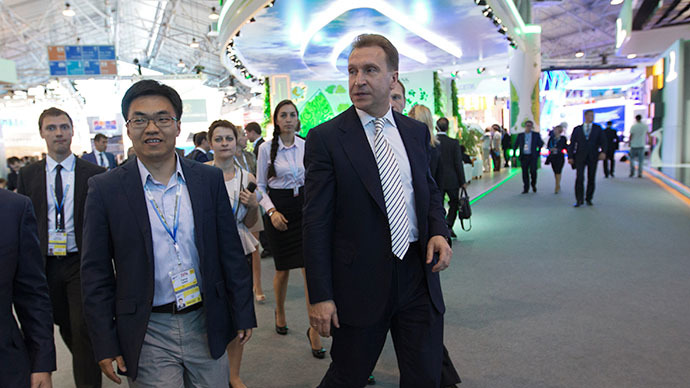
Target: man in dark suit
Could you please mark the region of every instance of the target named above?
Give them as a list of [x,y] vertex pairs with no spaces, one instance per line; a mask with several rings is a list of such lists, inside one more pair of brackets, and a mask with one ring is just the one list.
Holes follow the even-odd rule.
[[[571,134],[570,145],[568,151],[568,163],[572,165],[577,171],[576,176],[575,188],[576,200],[574,207],[579,207],[584,204],[583,198],[590,207],[593,204],[592,199],[595,189],[596,169],[599,160],[603,160],[606,155],[606,142],[602,128],[594,122],[594,113],[591,109],[584,112],[585,122],[581,125],[576,126]],[[587,169],[587,184],[586,197],[584,193],[584,179],[585,169]]]
[[446,219],[450,232],[451,237],[457,237],[453,231],[454,222],[457,219],[459,207],[459,193],[460,187],[466,187],[466,180],[464,172],[463,157],[460,145],[457,139],[452,139],[447,136],[449,125],[448,119],[444,117],[438,119],[436,125],[437,135],[440,145],[441,162],[443,166],[443,176],[442,181],[437,183],[441,191],[442,196],[448,195],[449,199],[449,207]]
[[130,387],[180,387],[183,380],[186,387],[225,387],[229,381],[226,345],[239,334],[242,345],[248,341],[256,324],[253,305],[251,276],[237,231],[221,170],[176,156],[175,139],[180,134],[181,100],[176,90],[152,80],[144,80],[133,84],[122,99],[122,112],[127,121],[127,132],[136,151],[136,157],[119,168],[90,180],[85,215],[84,251],[81,268],[86,321],[93,340],[95,356],[106,376],[119,384],[121,380],[112,369],[115,361],[120,372],[128,377]]
[[530,185],[530,176],[531,178],[531,186],[534,192],[538,191],[536,187],[537,179],[537,166],[540,150],[544,143],[541,137],[538,133],[532,132],[534,123],[530,120],[525,122],[525,131],[517,135],[516,141],[514,147],[514,151],[520,150],[520,154],[519,158],[522,170],[523,188],[523,194],[528,193]]
[[260,145],[265,141],[262,136],[262,131],[261,127],[258,123],[254,122],[249,122],[245,127],[245,132],[248,139],[250,141],[253,143],[253,152],[258,159],[258,153]]
[[17,187],[18,177],[18,173],[21,167],[21,162],[19,158],[13,156],[7,159],[7,166],[10,171],[7,177],[7,190],[12,191],[16,191]]
[[46,275],[49,287],[55,324],[59,326],[61,336],[72,354],[74,378],[77,387],[101,387],[101,374],[95,359],[83,316],[80,274],[80,256],[83,247],[82,240],[84,209],[87,194],[86,187],[87,180],[92,176],[102,173],[105,169],[76,157],[71,151],[73,128],[72,120],[66,112],[56,108],[49,108],[42,112],[38,119],[41,138],[45,140],[48,151],[46,158],[21,169],[18,182],[18,193],[30,196],[37,215],[38,233],[42,252],[46,257]]
[[613,128],[613,121],[608,121],[604,130],[604,136],[606,147],[606,156],[603,163],[605,178],[611,177],[615,177],[614,173],[615,171],[615,151],[619,149],[619,140],[617,132],[615,128]]
[[203,131],[195,134],[194,133],[193,140],[196,148],[185,157],[187,158],[201,163],[205,163],[211,160],[213,160],[213,156],[210,152],[210,145],[207,138],[207,132]]
[[112,153],[106,152],[108,141],[108,137],[100,133],[95,135],[93,142],[94,142],[94,150],[90,153],[86,154],[81,158],[83,159],[97,165],[107,169],[111,169],[116,167],[117,165],[115,157]]
[[[0,387],[20,387],[45,388],[51,387],[51,372],[56,370],[56,361],[50,300],[38,235],[36,220],[30,199],[5,190],[0,190],[0,235],[0,297],[1,313],[4,318],[0,322]],[[14,318],[13,307],[21,324],[21,331]]]
[[444,306],[438,272],[448,267],[452,253],[447,241],[448,235],[440,193],[429,172],[429,133],[425,126],[391,110],[389,96],[398,76],[398,53],[391,43],[381,35],[360,35],[355,41],[348,62],[350,96],[354,106],[333,119],[311,130],[305,147],[305,198],[303,228],[305,264],[310,302],[310,323],[323,336],[333,335],[332,362],[319,387],[360,387],[365,385],[370,372],[374,367],[390,329],[401,368],[401,387],[438,387],[442,360],[443,320]]

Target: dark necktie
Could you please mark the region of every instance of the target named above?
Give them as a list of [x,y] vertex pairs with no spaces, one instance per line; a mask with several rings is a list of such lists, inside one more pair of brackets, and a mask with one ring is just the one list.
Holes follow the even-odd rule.
[[103,157],[103,153],[101,153],[103,152],[99,153],[100,162],[100,166],[104,167],[108,167],[105,164]]
[[[65,221],[64,218],[64,211],[63,190],[63,186],[62,182],[61,171],[63,168],[59,163],[56,168],[55,182],[54,183],[56,206],[56,228],[64,230]],[[59,204],[63,205],[58,209]]]

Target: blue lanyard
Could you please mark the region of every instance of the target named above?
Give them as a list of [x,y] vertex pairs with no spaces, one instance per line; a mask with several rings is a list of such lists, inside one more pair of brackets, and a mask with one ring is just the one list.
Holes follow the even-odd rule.
[[177,186],[178,185],[175,202],[175,209],[173,217],[173,229],[171,230],[166,220],[165,216],[157,204],[150,190],[146,185],[144,188],[147,196],[155,210],[161,223],[165,230],[171,238],[178,258],[178,265],[181,265],[180,254],[177,239],[177,233],[179,225],[179,219],[180,199],[182,186],[181,179],[178,174],[177,181],[178,179]]
[[[66,186],[61,199],[59,203],[58,204],[57,198],[55,194],[55,189],[52,184],[50,186],[51,190],[50,190],[56,209],[59,218],[62,211],[67,194],[67,193],[69,189],[70,185],[69,182]],[[59,228],[60,223],[60,219],[56,219],[56,225],[58,225],[55,229]]]

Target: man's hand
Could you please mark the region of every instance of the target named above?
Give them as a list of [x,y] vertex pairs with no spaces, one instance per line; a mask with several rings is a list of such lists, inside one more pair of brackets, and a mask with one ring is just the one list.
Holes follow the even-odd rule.
[[270,217],[271,222],[272,224],[277,230],[282,232],[287,230],[288,228],[287,223],[288,225],[288,221],[281,213],[277,211],[275,211]]
[[37,372],[31,374],[31,388],[52,388],[51,372]]
[[606,158],[606,154],[604,152],[600,152],[598,158],[600,160],[605,160]]
[[252,329],[250,328],[251,329],[238,330],[238,337],[240,340],[240,345],[242,346],[246,344],[248,342],[252,335]]
[[427,258],[426,263],[430,264],[433,260],[434,253],[439,252],[439,260],[436,264],[432,269],[432,272],[437,272],[441,271],[445,269],[450,265],[450,261],[452,256],[452,250],[444,237],[438,235],[432,237],[429,241],[427,247]]
[[568,158],[568,162],[570,165],[574,164],[574,159],[572,158]]
[[311,326],[318,331],[319,335],[323,337],[330,337],[331,322],[336,328],[340,328],[338,319],[337,310],[335,304],[332,300],[329,300],[313,304],[309,310],[309,318]]
[[117,362],[117,367],[123,372],[127,371],[122,355],[119,355],[113,358],[107,358],[99,361],[99,365],[102,371],[109,379],[118,384],[121,384],[121,380],[116,374],[113,368],[112,362]]

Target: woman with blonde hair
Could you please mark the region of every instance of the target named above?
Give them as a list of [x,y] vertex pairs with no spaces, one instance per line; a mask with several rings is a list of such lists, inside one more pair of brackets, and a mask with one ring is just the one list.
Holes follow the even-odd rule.
[[434,126],[434,121],[430,109],[423,105],[415,104],[408,114],[408,116],[421,122],[426,125],[430,135],[430,144],[431,148],[430,159],[430,168],[432,176],[438,185],[440,184],[442,175],[442,167],[440,161],[440,151],[437,147],[439,141],[433,132]]

